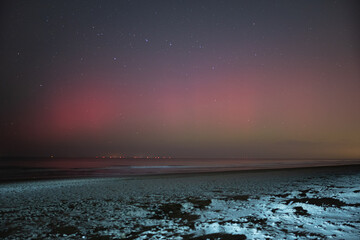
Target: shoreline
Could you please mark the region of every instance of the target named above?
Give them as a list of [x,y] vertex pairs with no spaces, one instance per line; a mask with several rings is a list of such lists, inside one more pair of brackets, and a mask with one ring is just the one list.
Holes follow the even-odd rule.
[[134,178],[138,179],[143,178],[148,178],[159,177],[166,178],[186,176],[190,177],[195,176],[218,175],[238,174],[243,173],[257,173],[279,171],[295,171],[300,170],[323,169],[327,169],[329,170],[339,168],[349,168],[349,170],[354,170],[354,168],[360,170],[360,162],[356,164],[342,164],[336,165],[314,166],[288,167],[278,168],[254,168],[238,170],[205,171],[194,172],[192,171],[187,172],[167,173],[157,173],[133,174],[114,176],[89,176],[81,177],[83,176],[75,177],[71,176],[67,177],[54,177],[35,178],[20,179],[2,180],[0,182],[0,186],[3,185],[17,183],[31,183],[51,181],[74,180],[114,179],[118,179],[127,178],[125,179]]
[[323,238],[346,239],[356,239],[360,232],[360,223],[358,219],[360,207],[360,165],[354,165],[277,169],[177,174],[167,174],[123,177],[80,179],[68,179],[0,184],[0,213],[4,216],[0,220],[1,226],[6,226],[0,235],[4,239],[139,239],[174,239],[178,240],[201,239],[263,239],[271,238],[284,239],[316,239]]

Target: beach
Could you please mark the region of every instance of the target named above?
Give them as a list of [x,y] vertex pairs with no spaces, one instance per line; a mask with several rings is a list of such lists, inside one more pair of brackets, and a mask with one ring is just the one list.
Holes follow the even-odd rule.
[[0,238],[5,239],[218,239],[358,239],[360,232],[360,165],[289,169],[204,173],[171,174],[114,178],[97,178],[31,181],[0,184],[0,199],[1,227]]

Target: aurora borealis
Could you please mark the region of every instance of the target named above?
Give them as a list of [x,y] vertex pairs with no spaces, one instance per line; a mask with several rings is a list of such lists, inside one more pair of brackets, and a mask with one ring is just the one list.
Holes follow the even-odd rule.
[[1,45],[0,119],[1,123],[0,156],[93,156],[106,153],[137,155],[150,154],[177,157],[236,157],[273,158],[360,158],[360,72],[359,3],[355,1],[6,1],[1,3]]

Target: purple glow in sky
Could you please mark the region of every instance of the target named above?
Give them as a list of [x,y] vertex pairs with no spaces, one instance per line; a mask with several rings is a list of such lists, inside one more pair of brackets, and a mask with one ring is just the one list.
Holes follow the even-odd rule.
[[238,157],[242,156],[278,158],[360,158],[360,93],[359,5],[357,1],[73,1],[8,1],[1,3],[1,58],[0,106],[1,156],[93,156],[104,153],[152,154],[179,157]]

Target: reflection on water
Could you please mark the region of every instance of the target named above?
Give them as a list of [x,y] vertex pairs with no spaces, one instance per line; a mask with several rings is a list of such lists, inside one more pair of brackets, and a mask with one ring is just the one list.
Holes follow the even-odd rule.
[[200,172],[233,171],[240,170],[265,169],[292,168],[299,167],[326,166],[341,165],[360,164],[360,160],[304,160],[284,159],[280,160],[268,159],[137,159],[114,159],[104,158],[106,159],[84,158],[67,158],[63,159],[57,158],[43,158],[39,159],[0,159],[0,181],[10,181],[36,179],[71,178],[88,177],[109,177],[139,175],[154,174]]

